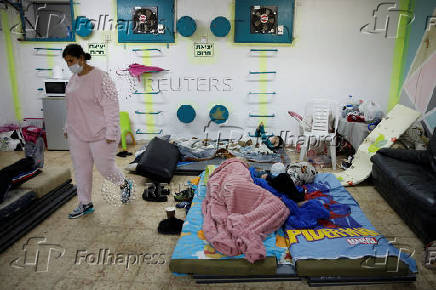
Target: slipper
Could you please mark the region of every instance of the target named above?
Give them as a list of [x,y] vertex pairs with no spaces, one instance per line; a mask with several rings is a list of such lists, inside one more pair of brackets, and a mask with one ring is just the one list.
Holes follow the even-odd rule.
[[156,197],[152,196],[148,197],[149,196],[144,196],[144,193],[143,196],[142,196],[145,201],[152,202],[167,202],[168,200],[167,196],[160,196]]
[[125,157],[133,155],[131,152],[125,151],[119,151],[121,152],[117,153],[117,156],[121,157]]
[[143,193],[142,196],[142,197],[145,201],[154,202],[167,202],[168,200],[168,196],[156,195],[156,191],[151,192],[149,189],[151,188],[146,188]]
[[160,234],[173,235],[180,235],[183,225],[184,221],[180,219],[175,218],[171,218],[169,219],[165,219],[160,222],[158,226],[158,231]]
[[168,189],[162,188],[164,187],[159,184],[151,184],[146,190],[150,191],[148,192],[153,192],[154,195],[168,195],[170,194],[170,190]]

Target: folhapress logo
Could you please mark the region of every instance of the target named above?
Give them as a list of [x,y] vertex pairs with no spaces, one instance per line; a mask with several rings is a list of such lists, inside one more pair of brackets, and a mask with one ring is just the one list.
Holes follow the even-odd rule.
[[10,266],[18,269],[22,269],[30,266],[35,268],[35,272],[48,272],[49,264],[52,258],[57,259],[62,257],[65,252],[64,248],[57,244],[51,244],[45,243],[47,238],[39,237],[33,237],[28,239],[28,240],[23,246],[24,256],[16,258],[10,262]]
[[[361,268],[372,269],[383,269],[387,272],[398,272],[400,268],[400,262],[401,258],[407,259],[405,258],[413,257],[416,251],[412,246],[405,243],[400,243],[397,239],[397,237],[390,236],[378,237],[376,243],[373,243],[374,254],[363,260],[361,264]],[[387,252],[382,252],[378,251],[378,245],[382,245],[385,247],[381,247]],[[389,259],[393,259],[396,255],[396,262],[389,262]],[[389,245],[393,245],[396,249],[390,248],[389,249]]]
[[399,9],[396,2],[381,2],[373,12],[373,17],[371,22],[361,27],[360,32],[367,34],[384,34],[384,37],[390,39],[394,39],[398,38],[399,29],[399,25],[405,21],[408,25],[414,21],[415,17],[414,13],[412,11]]

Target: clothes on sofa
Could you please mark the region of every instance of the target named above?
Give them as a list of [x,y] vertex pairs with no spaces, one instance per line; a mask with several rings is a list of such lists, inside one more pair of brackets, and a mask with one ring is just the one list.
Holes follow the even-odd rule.
[[377,151],[380,154],[404,161],[422,165],[431,168],[436,174],[436,129],[433,135],[429,142],[427,150],[415,150],[399,149],[383,148]]
[[436,239],[436,172],[434,164],[436,140],[434,133],[427,150],[423,151],[396,149],[381,149],[370,159],[373,163],[372,170],[372,177],[377,190],[406,223],[425,244]]
[[218,251],[227,256],[233,256],[244,253],[247,260],[253,264],[256,260],[265,259],[266,251],[262,241],[270,233],[280,228],[289,214],[289,210],[280,199],[264,189],[254,184],[246,163],[236,158],[225,160],[210,176],[207,183],[207,195],[202,204],[202,210],[204,217],[203,230],[206,240]]

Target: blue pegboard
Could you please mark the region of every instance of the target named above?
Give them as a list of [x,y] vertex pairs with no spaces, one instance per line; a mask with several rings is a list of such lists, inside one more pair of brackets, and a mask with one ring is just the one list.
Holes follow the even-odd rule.
[[[118,36],[118,41],[122,43],[128,42],[135,43],[174,43],[175,38],[174,35],[174,0],[117,0]],[[164,27],[164,33],[148,34],[134,33],[134,28],[133,15],[135,7],[150,8],[157,8],[158,24],[162,24]]]
[[[295,0],[236,0],[235,7],[235,32],[234,41],[237,43],[291,43],[293,39],[293,28],[294,10]],[[277,25],[283,27],[283,35],[273,34],[251,33],[250,29],[251,19],[251,7],[255,6],[268,6],[277,7]]]

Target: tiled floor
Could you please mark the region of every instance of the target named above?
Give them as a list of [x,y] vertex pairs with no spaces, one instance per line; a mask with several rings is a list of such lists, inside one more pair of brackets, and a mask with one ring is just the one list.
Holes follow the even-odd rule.
[[[77,204],[76,197],[59,209],[43,222],[0,255],[0,289],[157,289],[180,288],[239,288],[302,289],[309,288],[305,281],[292,282],[216,284],[206,285],[198,285],[189,277],[177,277],[172,275],[167,267],[178,236],[165,236],[157,234],[157,223],[167,216],[163,209],[176,203],[171,199],[166,203],[147,203],[142,200],[141,195],[145,185],[144,177],[128,174],[137,184],[137,199],[127,206],[116,207],[104,201],[101,194],[102,177],[95,171],[94,178],[93,197],[96,210],[93,214],[74,220],[67,219],[67,215]],[[417,282],[410,284],[401,284],[362,286],[334,287],[344,289],[436,289],[436,272],[423,268],[423,245],[376,191],[370,182],[348,189],[359,203],[373,225],[383,234],[397,237],[399,242],[416,249],[415,255],[419,271]],[[47,272],[35,271],[35,266],[16,267],[13,261],[17,258],[24,256],[23,246],[29,238],[46,237],[46,243],[52,244],[60,250],[65,249],[63,256],[59,257],[56,251],[52,252]],[[103,265],[92,260],[98,255],[99,250],[108,249],[111,253],[136,254],[146,253],[153,254],[161,254],[163,264],[133,264],[134,256],[131,257],[132,264],[127,270],[125,265]],[[46,167],[57,166],[65,166],[71,168],[69,153],[50,151],[45,154]],[[133,158],[117,158],[117,165],[123,169]],[[171,185],[183,184],[190,178],[175,176]],[[184,209],[177,209],[176,217],[185,219]],[[22,152],[6,153],[21,156]],[[82,262],[86,259],[79,256],[87,256],[88,263]],[[44,270],[45,264],[39,270]]]

